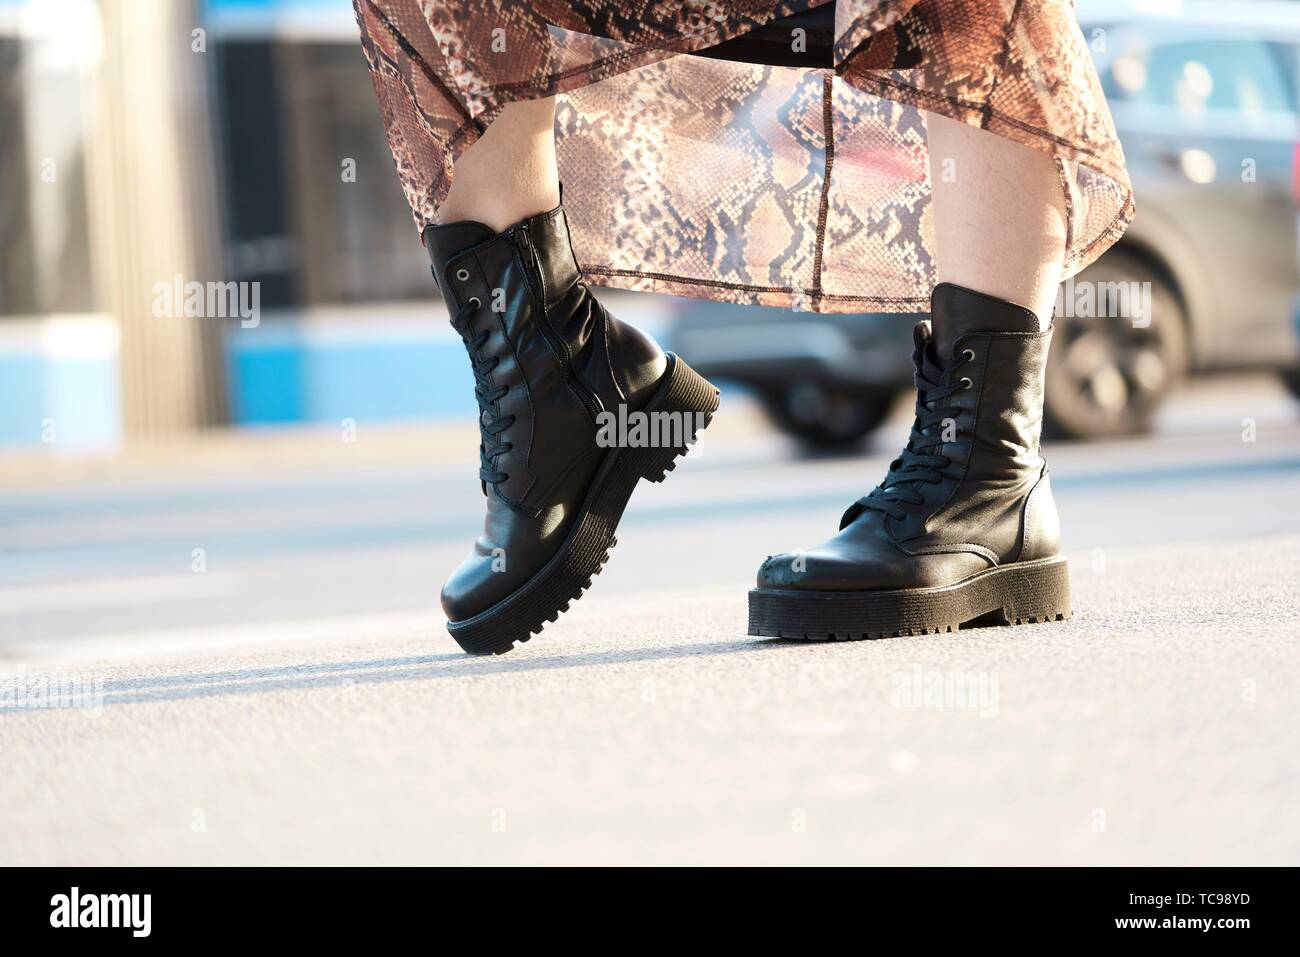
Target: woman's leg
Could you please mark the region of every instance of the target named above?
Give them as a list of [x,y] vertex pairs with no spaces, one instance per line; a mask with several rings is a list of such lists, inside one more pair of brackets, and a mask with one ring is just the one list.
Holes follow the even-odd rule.
[[927,115],[938,280],[1027,306],[1047,328],[1061,277],[1066,233],[1066,217],[1061,186],[1055,160],[1048,154],[937,114]]
[[559,204],[559,185],[553,132],[555,99],[547,98],[508,104],[481,138],[458,159],[452,187],[438,212],[439,222],[444,224],[464,220],[479,221],[498,231],[536,213],[553,209]]

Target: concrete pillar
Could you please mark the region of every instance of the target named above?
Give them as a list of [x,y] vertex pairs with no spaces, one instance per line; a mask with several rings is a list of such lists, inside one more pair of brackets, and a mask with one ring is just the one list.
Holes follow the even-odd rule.
[[123,422],[127,437],[159,437],[190,431],[225,420],[224,376],[220,349],[222,325],[236,320],[216,318],[154,315],[158,283],[223,281],[217,163],[210,124],[210,62],[206,36],[196,38],[193,32],[200,27],[199,0],[101,0],[102,60],[92,84],[87,150],[92,263],[98,306],[120,322]]

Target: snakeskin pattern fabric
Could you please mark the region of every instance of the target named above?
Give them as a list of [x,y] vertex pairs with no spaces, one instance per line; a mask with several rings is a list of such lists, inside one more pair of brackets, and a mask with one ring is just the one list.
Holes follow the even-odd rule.
[[1055,156],[1068,211],[1067,276],[1079,271],[1118,239],[1133,215],[1133,200],[1120,146],[1071,0],[839,0],[836,6],[833,70],[742,64],[693,54],[824,0],[354,0],[361,37],[396,166],[419,229],[433,222],[461,157],[510,101],[557,94],[557,152],[576,253],[589,280],[602,285],[827,312],[924,310],[935,278],[925,113],[937,112]]

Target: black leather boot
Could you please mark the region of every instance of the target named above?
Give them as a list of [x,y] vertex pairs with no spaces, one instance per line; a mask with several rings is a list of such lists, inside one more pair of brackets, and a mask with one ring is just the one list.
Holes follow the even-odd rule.
[[838,534],[809,551],[772,556],[760,567],[756,588],[750,592],[749,634],[775,637],[843,640],[955,631],[968,622],[1012,624],[1066,619],[1071,613],[1067,565],[1059,554],[1059,526],[1046,464],[1039,451],[1045,367],[1052,330],[1040,331],[1038,319],[1029,309],[949,284],[934,289],[931,320],[918,323],[915,330],[916,419],[907,445],[881,484],[843,513]]
[[501,233],[475,221],[428,227],[423,236],[437,281],[472,360],[480,418],[480,478],[488,507],[483,534],[443,587],[442,602],[451,635],[470,653],[503,653],[553,621],[588,587],[615,543],[614,532],[638,479],[661,481],[707,423],[718,404],[718,390],[639,331],[610,317],[584,284],[572,250],[563,206],[524,220]]

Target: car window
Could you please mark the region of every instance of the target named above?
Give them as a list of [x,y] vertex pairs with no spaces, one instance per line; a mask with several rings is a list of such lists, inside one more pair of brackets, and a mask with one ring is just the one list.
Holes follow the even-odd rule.
[[1113,58],[1103,78],[1108,95],[1120,100],[1174,108],[1189,115],[1209,108],[1235,111],[1247,115],[1295,111],[1295,95],[1289,73],[1272,43],[1247,40],[1208,40],[1170,43],[1130,49]]

